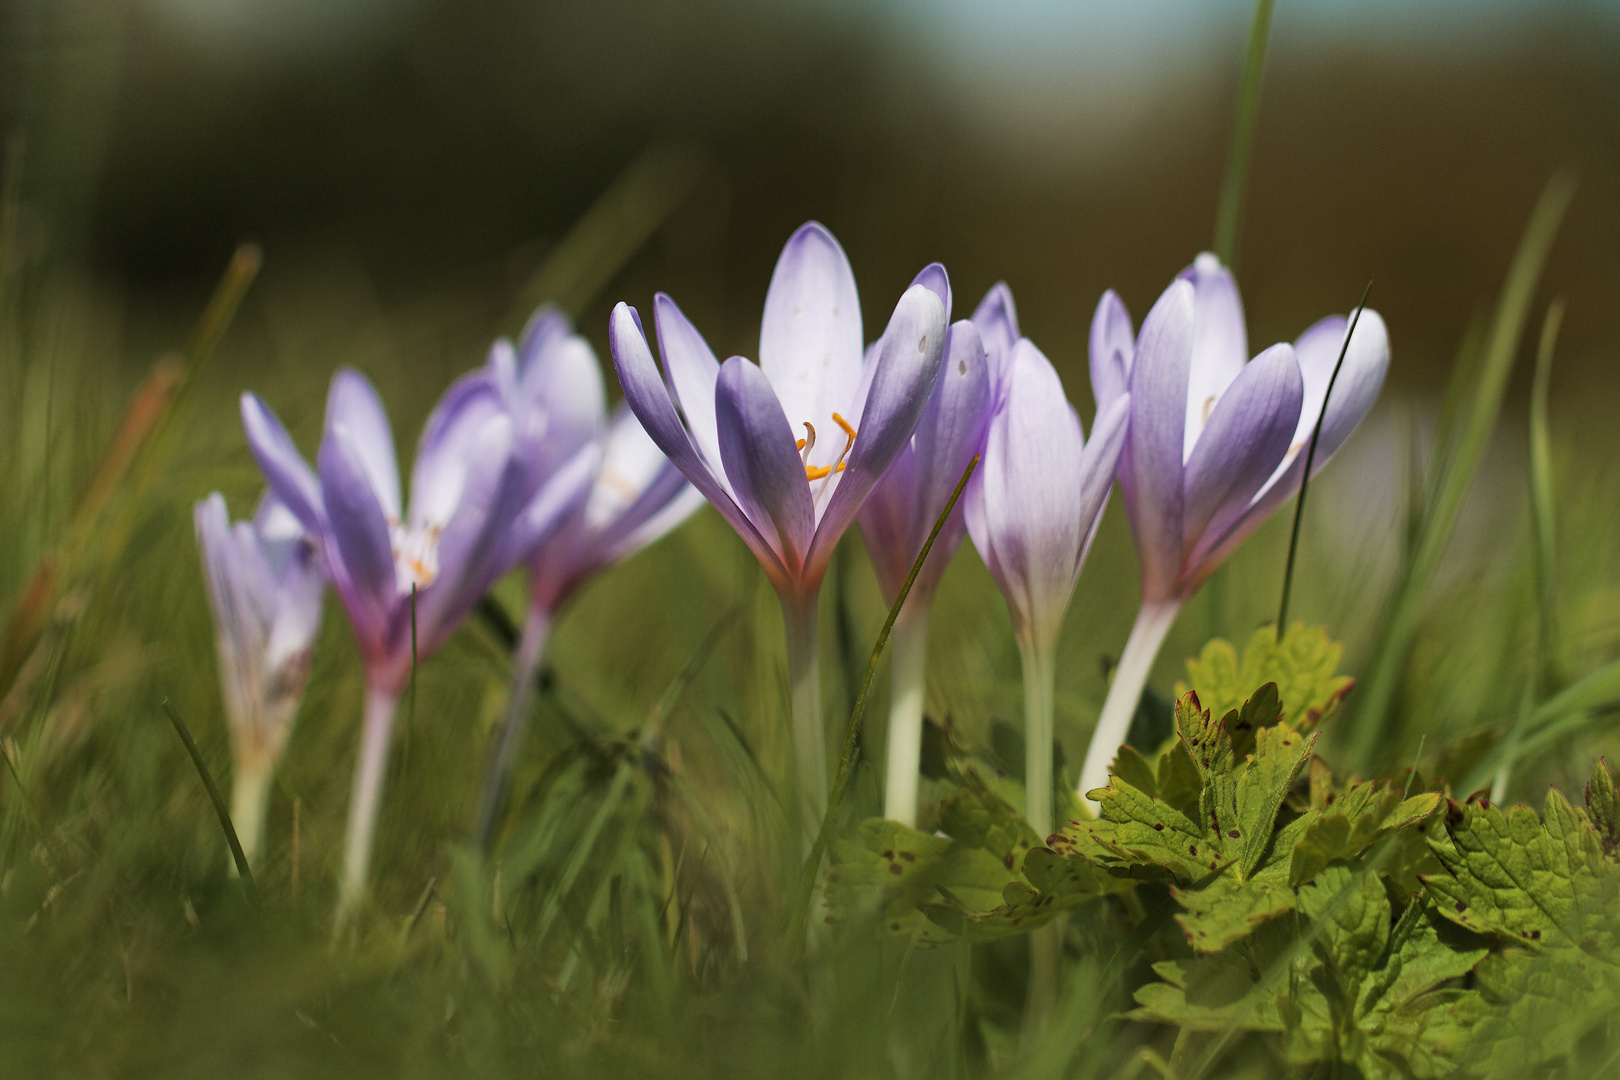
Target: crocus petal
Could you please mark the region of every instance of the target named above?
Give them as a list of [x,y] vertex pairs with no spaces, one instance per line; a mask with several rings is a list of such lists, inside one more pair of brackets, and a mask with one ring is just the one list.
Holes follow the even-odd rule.
[[327,401],[326,429],[329,433],[341,424],[349,431],[353,449],[373,489],[376,499],[388,521],[402,521],[402,503],[397,464],[390,426],[383,406],[372,384],[360,372],[344,367],[334,375]]
[[722,364],[716,386],[716,412],[721,459],[739,504],[779,553],[788,570],[797,572],[803,565],[815,526],[814,506],[793,433],[770,382],[763,371],[743,357],[732,357]]
[[992,421],[984,460],[983,511],[1001,572],[998,581],[1022,633],[1033,631],[1039,637],[1055,632],[1074,586],[1079,552],[1091,522],[1082,520],[1075,470],[1085,448],[1080,421],[1067,400],[1057,372],[1035,346],[1024,338],[1015,346],[1006,372],[1005,405]]
[[[935,388],[916,427],[913,442],[915,474],[906,549],[907,572],[973,456],[983,449],[989,420],[991,389],[988,361],[977,330],[969,319],[953,323],[947,335],[944,358]],[[960,505],[945,523],[914,587],[929,596],[964,534],[965,526]]]
[[1218,532],[1242,515],[1288,450],[1299,416],[1304,386],[1292,345],[1280,344],[1267,349],[1246,366],[1218,402],[1185,470],[1185,505],[1183,525],[1183,557],[1191,557],[1207,531]]
[[1144,321],[1130,375],[1132,410],[1119,474],[1142,566],[1143,592],[1145,599],[1166,599],[1174,594],[1182,555],[1183,481],[1183,436],[1186,419],[1185,407],[1193,343],[1194,297],[1192,285],[1178,279],[1161,296]]
[[[1329,401],[1312,467],[1313,477],[1348,438],[1375,400],[1387,370],[1389,355],[1387,328],[1375,311],[1367,310],[1362,316]],[[1196,558],[1211,568],[1223,561],[1247,535],[1298,492],[1304,470],[1306,450],[1315,418],[1306,426],[1304,409],[1287,458],[1243,515],[1218,534],[1209,535]],[[1344,320],[1336,316],[1314,325],[1295,345],[1309,397],[1314,379],[1320,379],[1324,393],[1327,379],[1320,374],[1325,366],[1329,378],[1343,342]]]
[[803,421],[814,425],[820,438],[808,464],[832,467],[843,448],[831,413],[843,411],[857,399],[862,377],[863,347],[859,301],[852,269],[836,239],[819,223],[811,222],[801,227],[786,244],[773,273],[762,317],[759,362],[797,438]]
[[779,557],[719,479],[719,460],[711,467],[683,427],[648,346],[635,310],[622,302],[615,307],[610,318],[610,346],[615,369],[628,404],[652,440],[732,526],[761,563],[772,582],[786,588],[789,578]]
[[255,394],[246,391],[240,399],[240,410],[248,444],[270,487],[287,507],[311,533],[319,535],[324,529],[325,516],[321,501],[320,482],[299,453],[281,422]]
[[1126,393],[1121,395],[1099,413],[1090,439],[1086,442],[1079,466],[1079,504],[1081,521],[1090,523],[1083,543],[1078,553],[1074,569],[1076,580],[1097,532],[1124,447],[1130,419],[1130,395]]
[[502,338],[496,340],[491,347],[486,362],[485,371],[509,407],[515,410],[519,407],[517,362],[517,353],[509,339]]
[[418,655],[430,654],[455,628],[494,582],[515,564],[506,551],[512,524],[522,508],[525,483],[523,464],[512,455],[514,436],[511,421],[500,415],[482,424],[466,445],[462,467],[465,477],[458,502],[436,546],[437,577],[417,594]]
[[947,272],[941,263],[936,262],[930,264],[918,273],[911,284],[923,286],[936,295],[945,311],[948,323],[952,307],[952,294]]
[[462,376],[446,392],[429,416],[419,443],[412,474],[409,514],[412,527],[446,526],[461,499],[467,472],[467,456],[469,448],[484,426],[497,419],[507,419],[507,410],[495,382],[484,369]]
[[913,285],[903,294],[882,336],[883,349],[875,365],[869,392],[858,411],[862,420],[842,474],[836,474],[817,521],[807,569],[808,578],[818,582],[836,543],[853,520],[866,497],[910,439],[936,383],[944,355],[946,325],[944,308],[936,294],[922,285]]
[[914,443],[903,448],[860,507],[857,519],[866,548],[886,600],[892,602],[909,572],[915,553],[907,554],[912,533],[911,520],[917,504],[916,475],[917,456]]
[[993,387],[1000,387],[1005,366],[1013,348],[1020,337],[1015,305],[1012,292],[1005,282],[997,282],[986,294],[971,317],[990,360],[990,370]]
[[[606,400],[600,362],[588,342],[576,333],[567,332],[545,336],[540,349],[525,357],[520,376],[519,438],[530,448],[523,455],[546,473],[575,452],[585,442],[598,436],[605,424]],[[568,329],[565,319],[561,327]]]
[[572,334],[574,329],[571,320],[559,307],[547,303],[533,313],[521,333],[516,351],[520,370],[526,375],[529,366],[539,355],[556,342]]
[[398,595],[388,523],[353,433],[341,422],[329,431],[320,448],[318,463],[333,552],[329,552],[329,560],[341,565],[341,573],[334,573],[334,581],[364,646],[373,650],[381,644],[389,611]]
[[256,594],[254,568],[247,559],[231,525],[223,496],[216,492],[194,506],[194,525],[203,560],[206,584],[222,646],[245,659],[262,646],[262,604]]
[[601,461],[601,447],[599,443],[591,443],[579,450],[568,462],[564,463],[518,513],[508,533],[508,538],[502,556],[509,566],[528,560],[580,506],[589,493],[591,484]]
[[693,441],[713,471],[721,469],[715,415],[715,387],[720,365],[703,337],[669,296],[661,293],[655,296],[654,307],[658,343],[674,398],[684,415]]
[[1110,289],[1101,297],[1091,325],[1089,352],[1090,374],[1094,397],[1099,410],[1104,409],[1117,397],[1126,392],[1135,349],[1134,334],[1130,318],[1125,306],[1116,293]]
[[1235,280],[1214,254],[1201,253],[1177,278],[1192,283],[1195,293],[1194,338],[1186,410],[1183,461],[1188,459],[1215,402],[1242,370],[1249,356],[1242,304]]

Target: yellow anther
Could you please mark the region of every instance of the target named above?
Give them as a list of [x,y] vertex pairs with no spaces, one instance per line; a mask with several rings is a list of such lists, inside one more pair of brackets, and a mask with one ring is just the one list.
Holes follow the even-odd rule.
[[813,481],[824,478],[835,472],[843,472],[846,465],[841,461],[834,466],[806,466],[806,481]]
[[806,439],[796,440],[796,449],[801,451],[805,448],[807,441]]
[[838,413],[834,412],[831,417],[837,425],[844,431],[847,436],[851,444],[857,436],[856,430],[842,417]]
[[1216,401],[1216,395],[1211,395],[1203,402],[1201,421],[1207,424],[1213,407]]

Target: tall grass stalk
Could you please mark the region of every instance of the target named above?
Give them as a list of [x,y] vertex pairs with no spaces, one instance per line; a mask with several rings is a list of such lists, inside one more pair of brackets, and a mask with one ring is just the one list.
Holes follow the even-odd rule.
[[1497,771],[1491,786],[1491,802],[1504,801],[1511,778],[1513,755],[1543,688],[1551,645],[1555,597],[1556,565],[1555,493],[1552,472],[1548,415],[1548,394],[1552,361],[1565,307],[1562,298],[1550,304],[1543,325],[1537,353],[1529,416],[1529,486],[1537,605],[1531,666],[1526,678],[1518,714],[1505,742],[1506,759]]
[[1397,749],[1391,705],[1404,673],[1412,642],[1419,627],[1428,588],[1442,561],[1466,497],[1497,420],[1535,288],[1575,188],[1574,176],[1560,171],[1550,179],[1532,213],[1509,270],[1480,356],[1479,379],[1462,417],[1454,452],[1437,447],[1436,460],[1444,463],[1444,477],[1432,487],[1439,494],[1427,508],[1413,556],[1401,576],[1364,689],[1357,695],[1347,739],[1354,766],[1365,773],[1373,770],[1386,749]]

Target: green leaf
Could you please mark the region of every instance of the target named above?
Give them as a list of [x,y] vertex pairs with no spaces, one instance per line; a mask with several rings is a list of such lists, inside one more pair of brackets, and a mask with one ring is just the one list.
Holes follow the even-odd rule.
[[1315,813],[1298,845],[1292,850],[1289,883],[1296,886],[1312,879],[1332,862],[1356,858],[1377,840],[1394,831],[1418,827],[1438,810],[1442,799],[1438,793],[1428,792],[1404,799],[1402,789],[1385,780],[1356,785],[1325,808]]
[[1220,638],[1207,643],[1199,658],[1187,662],[1189,682],[1175,686],[1178,698],[1190,688],[1214,715],[1220,716],[1239,708],[1254,688],[1268,682],[1275,682],[1282,709],[1282,719],[1301,731],[1309,730],[1335,709],[1354,684],[1352,678],[1336,675],[1343,647],[1329,638],[1324,627],[1295,622],[1278,641],[1273,627],[1257,628],[1245,647],[1241,663],[1233,646]]
[[1478,977],[1485,1007],[1477,1023],[1476,1072],[1486,1077],[1532,1075],[1576,1050],[1587,1033],[1608,1022],[1620,1005],[1620,873],[1608,837],[1614,821],[1612,776],[1601,763],[1587,791],[1588,809],[1577,809],[1556,791],[1549,791],[1541,820],[1526,806],[1505,811],[1485,803],[1447,804],[1444,838],[1430,844],[1445,872],[1424,877],[1424,884],[1445,919],[1498,941],[1504,950],[1479,966]]
[[952,935],[971,941],[986,941],[1032,930],[1085,901],[1119,889],[1119,883],[1095,865],[1083,858],[1067,858],[1047,848],[1035,848],[1028,853],[1021,867],[1025,881],[1012,881],[1003,888],[1001,905],[989,911],[972,911],[954,890],[949,893],[950,904],[924,904],[922,910],[928,919]]
[[1296,905],[1296,892],[1290,887],[1284,867],[1279,866],[1247,880],[1240,880],[1229,870],[1200,888],[1172,889],[1172,897],[1186,910],[1174,918],[1189,943],[1199,953],[1213,953],[1246,936],[1259,924],[1294,909]]
[[1597,830],[1606,856],[1612,859],[1620,857],[1620,792],[1605,760],[1600,758],[1585,791],[1589,817]]
[[922,916],[918,905],[937,898],[942,888],[965,903],[986,907],[996,904],[1013,876],[1000,859],[985,850],[940,837],[929,835],[884,818],[863,821],[854,839],[836,843],[826,889],[827,920],[833,922],[871,921],[883,934],[910,936],[923,943],[944,939]]

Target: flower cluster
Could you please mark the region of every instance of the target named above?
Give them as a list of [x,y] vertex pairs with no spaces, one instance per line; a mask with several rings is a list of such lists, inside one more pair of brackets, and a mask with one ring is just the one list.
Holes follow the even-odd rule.
[[[820,703],[816,603],[833,548],[857,522],[891,605],[912,580],[896,625],[885,812],[908,825],[915,817],[930,602],[956,548],[969,536],[1008,603],[1025,673],[1027,818],[1041,836],[1051,830],[1054,655],[1062,624],[1114,481],[1118,478],[1142,564],[1142,611],[1124,652],[1082,773],[1080,793],[1099,786],[1175,613],[1249,532],[1300,489],[1307,443],[1319,428],[1318,469],[1345,440],[1377,396],[1388,360],[1387,334],[1377,316],[1332,317],[1251,359],[1236,282],[1212,255],[1201,255],[1159,298],[1137,332],[1115,293],[1104,294],[1091,326],[1090,369],[1096,409],[1089,437],[1050,360],[1020,332],[1011,290],[996,284],[969,318],[954,321],[947,271],[931,263],[900,293],[877,340],[866,342],[854,273],[837,239],[813,221],[791,236],[773,272],[761,320],[758,359],[719,359],[669,295],[653,298],[652,321],[661,367],[637,309],[619,302],[606,329],[625,402],[609,417],[598,358],[559,311],[539,311],[516,343],[497,341],[484,366],[454,382],[427,422],[404,503],[389,423],[376,391],[357,371],[341,370],[332,381],[323,438],[312,470],[267,405],[244,394],[242,422],[271,491],[254,522],[230,526],[219,495],[198,505],[197,520],[219,631],[221,666],[237,750],[238,822],[257,838],[266,781],[286,739],[308,669],[323,580],[333,586],[361,648],[368,690],[340,905],[340,923],[363,899],[395,705],[414,665],[435,651],[505,573],[526,566],[531,590],[506,718],[492,743],[477,837],[484,844],[498,821],[536,670],[557,611],[589,576],[669,531],[706,500],[738,533],[779,595],[785,623],[801,813],[806,843],[825,812],[827,731]],[[952,495],[971,472],[962,500],[946,515]],[[930,557],[916,565],[937,526]]]

